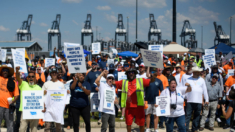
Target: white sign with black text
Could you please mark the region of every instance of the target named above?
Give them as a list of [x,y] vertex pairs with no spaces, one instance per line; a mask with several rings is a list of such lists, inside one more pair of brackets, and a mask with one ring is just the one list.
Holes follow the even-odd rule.
[[161,56],[161,52],[157,51],[153,51],[144,49],[140,49],[142,56],[145,66],[153,67],[158,68],[163,68],[163,60]]
[[92,54],[99,54],[101,50],[100,45],[100,43],[92,43]]
[[45,58],[45,67],[49,67],[50,66],[55,65],[55,58]]
[[158,105],[157,109],[156,107],[156,112],[157,116],[169,116],[170,114],[170,97],[168,96],[160,96],[156,97],[156,105]]
[[115,94],[115,90],[113,90],[109,89],[111,90],[107,89],[105,90],[104,99],[104,107],[103,105],[104,109],[113,110],[114,106]]

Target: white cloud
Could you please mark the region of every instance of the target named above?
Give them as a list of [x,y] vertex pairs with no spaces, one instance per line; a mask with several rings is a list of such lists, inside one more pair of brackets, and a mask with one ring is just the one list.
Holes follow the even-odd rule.
[[97,9],[100,10],[110,10],[112,8],[109,6],[98,6]]
[[0,31],[9,31],[9,28],[3,27],[5,26],[0,25]]
[[[142,7],[153,8],[162,8],[166,6],[167,6],[166,1],[167,0],[139,0],[138,2],[138,6]],[[136,6],[136,0],[106,0],[106,1],[111,3],[112,4],[121,6],[130,7]]]
[[40,23],[40,26],[45,27],[49,26],[45,23]]
[[113,15],[105,14],[107,15],[105,15],[107,20],[111,22],[115,22],[116,23],[117,21],[117,17]]
[[62,2],[71,3],[79,3],[83,0],[62,0]]
[[77,25],[79,25],[79,23],[78,23],[74,20],[72,20],[73,23]]
[[33,24],[35,24],[35,21],[30,22]]

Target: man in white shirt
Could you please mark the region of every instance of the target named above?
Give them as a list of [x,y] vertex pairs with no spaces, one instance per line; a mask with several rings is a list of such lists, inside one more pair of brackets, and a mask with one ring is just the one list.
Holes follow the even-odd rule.
[[182,85],[185,86],[186,81],[188,78],[193,76],[192,67],[194,66],[191,65],[189,65],[185,68],[187,68],[186,72],[182,77]]
[[109,132],[115,132],[115,109],[114,104],[118,104],[117,97],[111,97],[113,100],[112,104],[105,99],[108,97],[106,93],[112,93],[113,96],[117,96],[115,94],[115,88],[112,83],[114,80],[114,76],[112,74],[108,74],[106,79],[106,83],[100,82],[101,76],[103,76],[103,73],[104,75],[106,71],[105,71],[100,74],[102,75],[98,77],[95,82],[99,88],[100,96],[100,102],[98,110],[103,113],[102,114],[101,121],[102,121],[101,132],[106,132],[108,125],[109,127]]
[[202,106],[204,105],[204,98],[205,100],[205,105],[206,107],[209,103],[209,99],[206,86],[204,79],[199,76],[201,72],[203,69],[198,67],[194,67],[192,68],[193,76],[188,78],[185,85],[187,86],[191,86],[192,91],[186,94],[187,96],[186,114],[186,128],[188,132],[189,130],[189,123],[193,112],[194,112],[194,116],[192,128],[192,132],[194,132],[198,130],[199,123],[201,110],[202,110]]
[[141,63],[139,67],[139,73],[137,74],[137,78],[146,78],[147,79],[145,68],[145,67],[144,63]]
[[[47,90],[60,90],[65,89],[64,84],[58,80],[57,76],[58,76],[57,68],[53,68],[49,70],[50,76],[51,76],[51,80],[44,83],[43,88],[42,86],[42,90],[44,90],[44,95],[48,94],[47,93]],[[52,122],[47,122],[45,123],[45,127],[44,131],[46,132],[50,132],[50,127]],[[60,123],[56,123],[56,132],[61,132],[62,128]],[[68,95],[70,92],[68,89],[67,91]],[[61,107],[65,107],[65,105],[61,105]],[[48,112],[50,113],[48,114],[54,114],[52,113]],[[60,116],[64,116],[62,115],[57,115]],[[45,108],[46,110],[47,105]],[[46,97],[45,100],[46,102]]]

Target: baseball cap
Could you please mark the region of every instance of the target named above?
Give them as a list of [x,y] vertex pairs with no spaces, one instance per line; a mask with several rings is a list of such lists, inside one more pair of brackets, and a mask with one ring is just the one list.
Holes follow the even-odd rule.
[[129,63],[128,62],[124,62],[124,66],[123,64],[124,67],[129,67]]
[[107,78],[113,78],[114,80],[114,75],[113,74],[109,74],[108,73]]
[[122,59],[122,56],[120,56],[118,57]]
[[57,72],[57,68],[52,68],[51,70],[50,68],[50,73],[55,72]]
[[187,55],[187,53],[184,53],[184,55]]
[[109,70],[113,70],[114,68],[114,64],[110,64],[109,66]]
[[138,66],[141,67],[145,67],[144,63],[142,63]]
[[92,65],[96,65],[98,64],[94,61],[93,60]]
[[100,58],[99,54],[97,57],[98,58]]
[[31,66],[33,67],[30,67],[30,71],[33,70],[31,71],[36,71],[35,67]]
[[219,76],[217,73],[213,74],[212,78],[213,77],[217,77],[218,79]]

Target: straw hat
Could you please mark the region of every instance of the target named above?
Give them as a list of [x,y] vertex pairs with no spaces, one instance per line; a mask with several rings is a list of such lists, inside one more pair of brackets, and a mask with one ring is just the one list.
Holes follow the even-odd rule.
[[181,66],[182,65],[178,64],[174,67],[177,68],[179,68],[177,67],[181,68]]
[[166,67],[164,67],[164,71],[165,70],[170,68],[171,69],[171,73],[174,69],[172,66],[166,65]]
[[5,65],[2,65],[0,68],[0,74],[2,71],[2,69],[8,69],[9,71],[8,77],[9,77],[13,76],[14,72],[14,69]]
[[192,68],[192,71],[195,72],[199,72],[203,71],[203,69],[196,66]]

